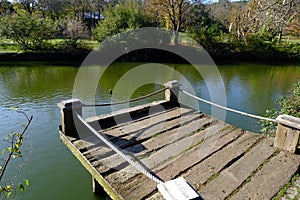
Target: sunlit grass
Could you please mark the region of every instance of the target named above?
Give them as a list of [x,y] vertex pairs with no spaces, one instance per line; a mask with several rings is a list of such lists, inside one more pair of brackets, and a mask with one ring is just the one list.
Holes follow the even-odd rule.
[[[24,51],[19,44],[10,39],[2,38],[0,38],[0,53],[23,53]],[[64,51],[68,49],[71,49],[71,47],[67,46],[67,44],[68,40],[64,39],[56,38],[58,39],[54,39],[48,40],[46,41],[46,45],[47,45],[44,50],[43,48],[42,51],[48,51],[50,52],[54,50],[58,50]],[[99,42],[95,40],[90,40],[84,39],[86,40],[78,40],[79,46],[78,44],[78,48],[90,50],[98,48],[99,44]]]

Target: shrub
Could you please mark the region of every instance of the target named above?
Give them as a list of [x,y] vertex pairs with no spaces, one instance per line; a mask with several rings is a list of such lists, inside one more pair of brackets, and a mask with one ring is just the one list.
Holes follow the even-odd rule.
[[114,6],[107,7],[104,11],[103,16],[104,14],[104,20],[100,22],[98,26],[94,29],[93,34],[97,40],[101,42],[107,38],[119,33],[123,32],[127,30],[140,28],[148,25],[148,22],[147,17],[143,12],[140,5],[135,1],[131,0],[128,0],[123,3],[120,3]]
[[50,19],[45,19],[40,17],[36,15],[30,15],[24,12],[20,12],[20,13],[12,15],[7,15],[2,17],[0,22],[2,23],[0,28],[2,36],[4,36],[13,40],[20,45],[22,49],[27,50],[34,50],[41,49],[46,46],[45,44],[47,39],[53,38],[57,32],[57,24]]
[[[293,85],[292,89],[287,95],[280,98],[278,102],[279,106],[279,109],[267,110],[266,112],[266,116],[271,118],[275,118],[281,114],[285,114],[293,116],[300,118],[300,81],[299,81]],[[267,133],[271,133],[275,131],[276,125],[275,123],[266,121],[262,121],[262,132]]]

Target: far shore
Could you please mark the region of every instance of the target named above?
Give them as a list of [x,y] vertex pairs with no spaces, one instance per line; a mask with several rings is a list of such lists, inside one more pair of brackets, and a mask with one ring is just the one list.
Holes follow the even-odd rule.
[[[65,52],[34,52],[12,53],[11,52],[5,53],[0,53],[0,63],[4,63],[29,62],[42,62],[57,63],[73,65],[80,65],[85,59],[91,51],[89,50],[81,50],[83,51]],[[264,64],[275,65],[279,64],[281,65],[300,64],[300,56],[281,53],[277,53],[273,55],[266,55],[258,54],[251,52],[238,52],[228,53],[228,52],[223,55],[212,55],[210,54],[213,60],[216,64],[226,64],[243,62],[256,63],[260,63]],[[118,58],[115,62],[149,62],[162,63],[185,64],[189,63],[185,59],[172,53],[164,51],[158,49],[152,50],[147,49],[136,52],[130,52]]]

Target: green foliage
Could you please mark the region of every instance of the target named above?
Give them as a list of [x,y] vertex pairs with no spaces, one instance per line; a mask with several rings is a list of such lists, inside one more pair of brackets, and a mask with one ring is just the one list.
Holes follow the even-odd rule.
[[[297,187],[296,185],[296,181],[299,177],[299,175],[297,172],[292,178],[290,182],[288,182],[285,186],[284,185],[281,189],[275,196],[274,198],[273,196],[273,200],[277,200],[286,199],[282,197],[287,194],[288,189],[291,187]],[[298,188],[298,194],[292,199],[299,199],[299,195],[300,193]]]
[[260,33],[258,34],[251,34],[247,35],[244,39],[247,52],[248,51],[256,52],[258,53],[263,52],[272,54],[274,50],[273,43],[270,41],[272,41],[272,37],[267,34]]
[[57,27],[56,23],[49,19],[44,19],[39,16],[35,15],[31,15],[25,12],[12,15],[7,15],[2,17],[0,22],[2,23],[0,28],[2,36],[4,36],[13,40],[21,46],[25,50],[34,50],[41,49],[46,47],[46,40],[54,37],[57,32]]
[[147,17],[143,12],[140,5],[136,1],[132,0],[126,0],[128,1],[118,3],[117,5],[113,6],[106,7],[103,13],[104,17],[104,20],[100,22],[98,26],[94,29],[93,33],[96,39],[101,42],[102,41],[109,37],[127,30],[135,29],[149,25]]
[[[263,132],[261,133],[269,134],[273,134],[275,132],[277,124],[275,122],[271,122],[266,120],[261,120],[263,121],[260,121],[262,127],[261,131]],[[279,114],[278,115],[278,110],[274,109],[270,110],[266,110],[266,117],[273,119],[277,118]]]
[[293,85],[293,89],[290,92],[288,96],[285,96],[280,99],[279,104],[281,108],[279,113],[282,114],[286,114],[300,118],[300,81]]
[[[279,109],[269,110],[266,111],[266,116],[273,119],[282,114],[285,114],[300,118],[300,81],[298,81],[298,82],[294,84],[292,90],[287,94],[289,95],[284,96],[279,99],[278,103],[280,107]],[[276,124],[272,122],[262,121],[262,132],[267,133],[273,133],[276,127]]]
[[220,55],[224,54],[225,55],[228,48],[227,44],[222,42],[221,39],[223,36],[225,31],[223,26],[216,22],[213,22],[213,23],[207,26],[207,27],[196,29],[192,29],[188,30],[188,35],[196,41],[209,53],[213,56]]
[[14,159],[23,157],[21,150],[21,147],[23,143],[24,134],[32,121],[33,117],[31,115],[30,119],[23,111],[21,111],[17,108],[10,108],[10,109],[22,114],[26,117],[27,121],[27,124],[25,124],[23,129],[21,133],[15,132],[13,133],[8,135],[6,139],[7,143],[9,146],[3,149],[1,153],[1,155],[3,163],[0,163],[0,199],[7,198],[12,198],[13,196],[16,192],[18,190],[22,192],[30,185],[29,180],[25,179],[23,183],[19,183],[17,187],[14,184],[14,182],[12,178],[7,178],[10,182],[9,184],[5,183],[2,182],[4,176],[9,168],[10,168],[9,163]]
[[8,14],[12,12],[13,10],[11,3],[7,1],[3,0],[1,0],[0,3],[0,13],[3,14]]

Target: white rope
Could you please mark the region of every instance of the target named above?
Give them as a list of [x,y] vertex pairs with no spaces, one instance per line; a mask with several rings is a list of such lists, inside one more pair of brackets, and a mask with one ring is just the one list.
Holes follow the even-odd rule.
[[126,155],[103,136],[100,134],[85,121],[75,110],[74,113],[75,113],[77,118],[96,136],[110,148],[114,151],[131,165],[143,174],[149,178],[154,181],[158,184],[164,183],[162,180],[155,176],[150,172],[143,166],[137,162],[136,162]]
[[219,108],[236,113],[246,116],[254,118],[261,120],[264,120],[277,123],[275,119],[273,119],[265,117],[255,115],[240,111],[225,107],[209,101],[201,98],[189,93],[188,92],[181,89],[180,90],[180,91],[188,96],[192,97],[193,98],[203,102]]
[[165,91],[166,90],[168,89],[166,88],[164,88],[159,90],[144,96],[133,99],[117,102],[110,103],[94,104],[85,104],[82,106],[87,107],[95,107],[95,106],[97,107],[110,106],[122,104],[133,102],[148,98],[149,97],[150,97]]

